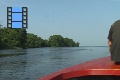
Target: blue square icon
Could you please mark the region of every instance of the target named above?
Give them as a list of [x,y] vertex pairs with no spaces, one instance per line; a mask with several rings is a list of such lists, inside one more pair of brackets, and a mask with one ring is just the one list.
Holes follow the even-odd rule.
[[12,28],[22,28],[22,22],[12,22]]
[[12,13],[12,21],[22,21],[22,13]]
[[28,13],[27,15],[28,10],[27,7],[7,7],[7,27],[10,28],[27,28],[28,24],[27,26],[28,22],[27,21],[28,19],[27,20],[28,16],[27,18]]
[[22,7],[12,7],[12,12],[22,12]]

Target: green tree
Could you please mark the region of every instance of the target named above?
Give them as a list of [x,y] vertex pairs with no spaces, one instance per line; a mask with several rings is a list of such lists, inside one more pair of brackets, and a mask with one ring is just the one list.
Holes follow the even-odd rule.
[[15,39],[17,38],[14,36],[12,36],[16,34],[16,32],[14,30],[6,28],[2,28],[4,29],[1,29],[2,33],[1,40],[2,43],[4,43],[3,47],[9,48],[14,47],[17,43]]
[[42,46],[43,47],[50,47],[50,45],[49,41],[45,39],[44,41],[43,39]]
[[1,43],[2,47],[3,48],[17,48],[15,47],[25,48],[26,38],[26,33],[27,33],[25,29],[14,29],[6,28],[2,28],[1,31],[1,35],[2,33],[1,37],[1,41],[2,45]]
[[75,47],[79,47],[79,43],[80,44],[78,41],[76,44],[75,42]]
[[25,45],[29,48],[33,48],[42,47],[42,44],[43,40],[40,36],[39,38],[38,36],[31,33],[27,33],[27,45]]
[[1,41],[2,35],[2,31],[0,27],[0,49],[2,49],[3,42]]
[[17,34],[16,38],[18,39],[16,39],[18,42],[17,47],[26,48],[27,38],[27,33],[26,29],[15,29],[16,33],[17,32],[16,36]]
[[74,47],[75,46],[75,42],[72,40],[74,39],[64,38],[64,43],[66,47]]
[[49,37],[49,42],[51,47],[64,47],[64,42],[63,44],[64,38],[60,35],[54,35]]
[[77,42],[76,44],[75,41],[72,40],[74,39],[64,38],[60,35],[52,35],[54,36],[50,36],[49,39],[49,43],[51,47],[79,47],[79,43]]
[[45,39],[44,41],[41,37],[37,37],[39,36],[32,34],[34,33],[27,33],[26,29],[13,29],[7,28],[3,28],[1,29],[0,30],[0,49],[5,48],[14,48],[18,47],[23,48],[31,48],[46,47],[79,47],[79,43],[77,42],[76,44],[75,41],[72,40],[74,39],[64,38],[60,35],[54,35],[50,36],[48,40]]

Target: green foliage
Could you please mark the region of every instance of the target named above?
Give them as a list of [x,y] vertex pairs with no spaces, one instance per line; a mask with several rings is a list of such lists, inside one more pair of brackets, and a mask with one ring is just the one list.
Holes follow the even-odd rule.
[[79,43],[77,42],[76,44],[75,41],[72,40],[74,39],[64,38],[60,35],[56,35],[50,36],[48,40],[45,39],[44,41],[41,37],[37,37],[39,36],[32,34],[34,33],[27,33],[26,29],[13,29],[7,28],[4,28],[0,29],[0,49],[11,48],[31,48],[46,47],[79,47]]
[[68,38],[64,38],[60,35],[52,35],[54,36],[50,36],[49,41],[51,47],[79,47],[79,43],[77,42],[76,44],[74,40],[73,42],[73,40]]
[[39,38],[38,36],[31,33],[27,33],[27,45],[25,45],[29,48],[33,48],[42,47],[42,44],[43,40],[40,36]]
[[52,35],[54,36],[50,36],[49,41],[49,42],[52,48],[53,47],[64,47],[63,41],[64,43],[64,38],[60,35]]
[[43,39],[42,46],[45,47],[50,47],[50,45],[49,41],[45,39],[44,41]]
[[27,33],[26,29],[14,29],[17,33],[17,39],[18,43],[16,47],[26,48],[27,37]]
[[15,48],[16,47],[25,48],[26,38],[26,30],[24,29],[14,29],[6,28],[2,28],[1,31],[1,35],[0,39],[1,37],[0,41],[1,45],[0,43],[0,48]]

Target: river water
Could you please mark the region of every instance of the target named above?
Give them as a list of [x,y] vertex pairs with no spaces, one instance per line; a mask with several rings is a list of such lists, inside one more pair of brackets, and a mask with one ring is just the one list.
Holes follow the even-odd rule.
[[0,50],[0,54],[3,54],[0,57],[0,80],[36,80],[41,77],[51,73],[67,67],[77,64],[87,61],[103,57],[109,56],[110,54],[108,50],[108,47],[60,47],[56,48],[40,48],[22,49],[14,49]]

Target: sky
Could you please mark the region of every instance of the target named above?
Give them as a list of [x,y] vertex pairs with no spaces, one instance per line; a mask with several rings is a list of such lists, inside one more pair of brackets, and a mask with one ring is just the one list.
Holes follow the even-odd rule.
[[80,46],[107,46],[107,37],[111,26],[115,21],[120,19],[120,0],[0,0],[0,23],[4,26],[8,25],[7,24],[7,7],[27,7],[28,9],[28,27],[27,31],[28,33],[32,33],[44,39],[48,39],[51,35],[60,35],[64,37],[64,38],[67,37],[72,39],[76,42],[80,42]]

